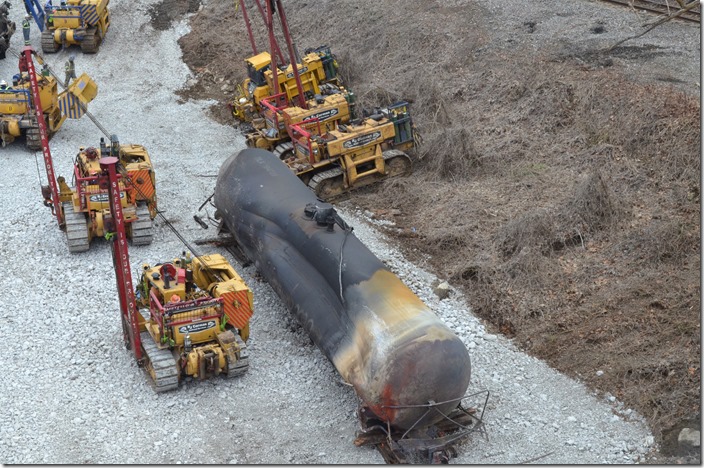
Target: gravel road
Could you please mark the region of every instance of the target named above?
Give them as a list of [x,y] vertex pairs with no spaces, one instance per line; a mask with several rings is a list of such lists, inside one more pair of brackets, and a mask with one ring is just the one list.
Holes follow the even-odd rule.
[[[71,256],[54,218],[42,204],[39,180],[45,178],[40,153],[30,153],[20,141],[0,150],[0,163],[5,171],[0,183],[0,267],[3,276],[1,325],[5,346],[5,377],[0,383],[0,462],[14,464],[140,463],[351,464],[384,463],[375,449],[354,447],[356,396],[289,315],[280,300],[252,269],[235,265],[255,295],[255,315],[251,323],[250,371],[240,379],[185,383],[178,391],[157,395],[122,344],[118,299],[109,247],[103,240],[94,241],[89,252]],[[470,391],[489,390],[491,395],[485,416],[487,438],[476,436],[460,447],[456,463],[517,463],[539,457],[538,463],[634,463],[653,447],[653,437],[639,416],[613,400],[596,397],[580,384],[517,350],[508,339],[489,334],[457,292],[441,302],[432,291],[433,276],[407,261],[375,230],[374,221],[347,203],[340,210],[359,238],[411,287],[465,341],[474,363]],[[205,116],[210,102],[179,102],[174,93],[190,77],[176,40],[189,30],[185,21],[168,31],[156,31],[148,24],[148,9],[155,1],[112,0],[112,26],[98,55],[76,55],[77,73],[88,72],[99,85],[99,94],[89,108],[104,126],[125,142],[146,145],[156,165],[160,209],[189,242],[209,235],[191,220],[197,208],[212,192],[218,167],[228,156],[244,148],[244,139],[232,128],[216,124]],[[67,122],[51,142],[57,175],[68,175],[79,146],[97,146],[101,134],[88,118]],[[142,262],[154,263],[177,256],[184,247],[166,226],[159,225],[152,245],[130,249],[135,278]],[[0,64],[3,80],[17,72],[17,60],[10,56]],[[69,53],[63,51],[47,58],[53,69],[60,73]],[[10,13],[19,26],[24,10],[15,1]],[[20,31],[12,37],[12,50],[20,50]],[[39,35],[34,28],[32,43],[39,50]]]

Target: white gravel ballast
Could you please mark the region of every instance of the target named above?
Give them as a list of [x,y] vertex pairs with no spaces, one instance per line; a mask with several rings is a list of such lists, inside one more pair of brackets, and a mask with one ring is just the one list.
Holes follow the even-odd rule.
[[[43,206],[40,185],[47,183],[41,153],[30,152],[20,140],[0,149],[0,257],[4,377],[0,383],[0,462],[12,464],[140,463],[349,464],[384,463],[380,454],[370,447],[354,447],[357,398],[290,315],[272,289],[257,276],[253,267],[242,268],[224,249],[199,245],[199,253],[220,252],[232,262],[254,293],[255,313],[251,323],[250,370],[244,377],[184,383],[178,390],[155,395],[146,375],[123,345],[117,289],[109,245],[97,238],[85,254],[69,254],[64,237],[49,209]],[[353,209],[339,209],[358,237],[436,312],[468,346],[474,369],[469,391],[490,390],[485,419],[487,438],[476,435],[460,446],[454,463],[517,463],[531,460],[551,464],[634,463],[653,447],[653,438],[640,416],[614,402],[596,397],[580,384],[517,350],[508,339],[488,333],[458,292],[440,301],[432,291],[433,276],[405,260],[376,230],[368,218]],[[97,55],[84,55],[75,49],[77,74],[88,72],[98,85],[99,93],[88,109],[123,143],[143,144],[151,154],[156,171],[159,208],[188,241],[214,235],[214,228],[204,232],[192,219],[199,205],[212,193],[219,165],[230,155],[244,148],[244,139],[235,129],[217,124],[205,115],[212,102],[180,102],[175,93],[190,77],[176,40],[188,30],[186,22],[177,23],[170,31],[156,32],[148,23],[148,9],[155,1],[111,0],[111,28]],[[50,142],[56,173],[71,179],[72,162],[80,146],[98,146],[101,133],[86,117],[76,121],[67,120]],[[135,280],[142,263],[155,263],[177,257],[185,247],[163,223],[158,224],[152,245],[129,248]],[[10,12],[19,29],[12,39],[12,51],[20,51],[23,6],[15,1]],[[9,81],[17,71],[17,59],[11,54],[0,62],[1,78]],[[51,67],[60,75],[70,52],[64,51],[46,57]],[[40,52],[39,32],[33,24],[31,43]]]

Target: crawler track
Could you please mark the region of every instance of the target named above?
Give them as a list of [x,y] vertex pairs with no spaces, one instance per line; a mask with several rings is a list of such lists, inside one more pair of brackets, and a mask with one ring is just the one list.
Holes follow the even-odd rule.
[[90,239],[86,217],[84,213],[80,212],[75,212],[72,203],[64,203],[64,219],[66,224],[65,228],[68,247],[70,253],[77,253],[89,250]]
[[150,334],[145,331],[140,334],[142,346],[147,358],[146,368],[152,379],[155,390],[158,393],[178,388],[179,378],[179,371],[172,353],[169,349],[159,349]]
[[230,378],[242,375],[248,371],[249,365],[249,355],[246,349],[246,344],[238,334],[235,334],[235,340],[239,346],[239,350],[236,362],[232,365],[234,363],[229,363],[229,368],[228,372],[227,377]]
[[343,171],[339,168],[334,168],[319,173],[314,176],[308,185],[319,198],[326,201],[330,201],[344,194],[344,188],[342,179]]
[[[634,8],[640,10],[644,10],[663,15],[670,15],[679,10],[680,8],[678,4],[674,1],[662,0],[603,0],[608,2]],[[701,6],[698,6],[689,11],[683,13],[676,18],[679,19],[694,22],[700,22],[700,16]]]
[[344,171],[339,167],[335,167],[319,173],[314,176],[307,185],[315,193],[318,198],[327,202],[340,201],[348,197],[351,191],[370,185],[383,179],[409,174],[412,170],[412,163],[407,154],[402,151],[396,150],[388,150],[383,152],[383,156],[386,166],[386,175],[376,174],[358,179],[352,188],[345,188],[344,181]]
[[153,222],[146,204],[141,204],[137,206],[136,213],[138,219],[132,222],[132,245],[146,245],[151,244],[153,236]]

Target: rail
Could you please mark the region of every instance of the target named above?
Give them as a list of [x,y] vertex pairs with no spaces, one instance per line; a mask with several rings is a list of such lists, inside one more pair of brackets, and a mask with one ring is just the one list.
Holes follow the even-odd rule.
[[[673,6],[670,0],[604,0],[604,1],[636,9],[643,10],[668,16],[682,9],[679,3],[675,2]],[[700,18],[701,6],[697,6],[687,11],[681,13],[675,18],[687,21],[700,23]],[[692,2],[691,0],[683,4],[687,6]]]

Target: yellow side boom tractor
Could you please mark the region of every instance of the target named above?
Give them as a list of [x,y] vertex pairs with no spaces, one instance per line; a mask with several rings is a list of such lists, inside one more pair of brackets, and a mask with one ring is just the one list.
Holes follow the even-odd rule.
[[[13,77],[12,86],[0,84],[0,139],[3,146],[14,141],[18,137],[25,136],[26,146],[32,150],[41,150],[41,141],[40,132],[32,97],[31,84],[26,72],[21,72]],[[44,68],[41,74],[36,75],[42,110],[47,127],[47,133],[49,138],[60,129],[66,118],[77,119],[83,115],[87,104],[92,101],[97,94],[98,89],[96,84],[88,75],[84,73],[71,83],[67,89],[59,93],[56,79]]]
[[249,321],[253,312],[253,296],[251,291],[225,258],[218,253],[194,258],[184,252],[181,257],[169,262],[152,266],[144,264],[142,275],[136,289],[136,303],[140,313],[138,317],[141,343],[146,359],[146,366],[157,392],[175,389],[183,378],[188,377],[201,380],[220,375],[229,378],[244,374],[248,370],[249,362],[245,344],[249,335]]
[[249,336],[249,322],[253,312],[253,296],[251,291],[225,258],[218,254],[192,256],[186,252],[171,261],[154,265],[143,264],[140,280],[134,289],[122,205],[118,171],[119,159],[113,156],[105,156],[98,161],[100,172],[97,176],[98,185],[107,187],[109,214],[114,221],[114,229],[111,233],[111,248],[120,305],[124,342],[128,350],[132,351],[138,364],[147,370],[158,393],[177,388],[182,380],[187,377],[201,380],[219,375],[230,377],[241,375],[249,369],[249,362],[245,344]]
[[406,152],[415,146],[415,134],[407,103],[400,102],[383,109],[375,109],[373,113],[365,118],[354,120],[347,124],[341,124],[334,130],[326,132],[321,131],[313,132],[308,131],[301,125],[290,125],[290,129],[295,153],[284,161],[297,175],[306,184],[323,200],[332,200],[352,189],[375,182],[381,179],[411,173],[411,161]]
[[246,134],[246,142],[247,146],[269,150],[279,155],[280,159],[286,159],[293,154],[293,145],[291,141],[289,127],[293,125],[300,125],[308,131],[313,133],[330,131],[336,128],[338,124],[348,123],[354,116],[354,107],[355,97],[353,93],[329,84],[324,84],[320,86],[321,93],[306,101],[306,108],[290,105],[285,92],[261,100],[261,118],[255,119],[252,123],[254,129]]
[[[260,117],[262,99],[274,95],[274,78],[271,69],[271,54],[266,51],[245,59],[248,76],[238,88],[238,94],[231,104],[234,117],[243,122],[251,122]],[[308,50],[297,67],[301,83],[306,100],[313,99],[315,95],[321,95],[321,85],[329,84],[339,88],[340,84],[337,72],[338,68],[336,60],[329,47],[325,46],[316,49]],[[299,94],[292,65],[288,63],[286,67],[278,68],[277,78],[281,93],[285,95],[287,104],[293,102]]]
[[67,0],[59,5],[47,5],[41,40],[42,52],[47,53],[57,53],[62,47],[73,45],[79,45],[84,53],[96,53],[105,36],[110,24],[108,6],[109,0]]
[[[144,245],[152,243],[153,231],[153,220],[157,213],[156,185],[154,172],[148,152],[143,146],[134,144],[121,145],[116,136],[112,136],[109,147],[101,137],[99,150],[93,147],[81,148],[75,160],[73,179],[74,186],[71,188],[64,177],[58,177],[59,196],[69,251],[73,253],[87,251],[93,239],[114,231],[114,221],[110,215],[108,188],[100,185],[100,158],[107,156],[118,157],[123,176],[120,180],[120,194],[127,234],[131,239],[133,245]],[[48,206],[51,194],[47,191],[45,199]]]

